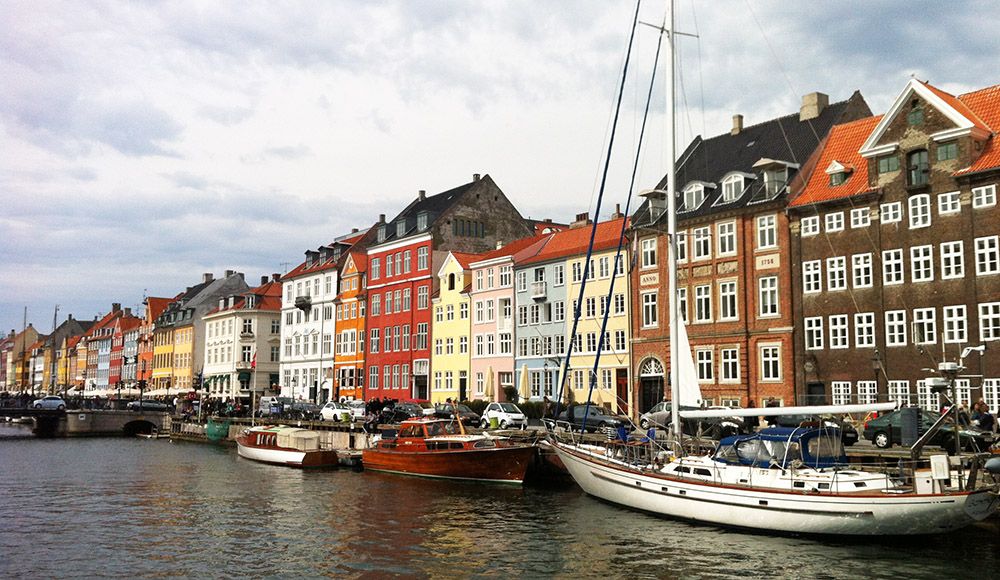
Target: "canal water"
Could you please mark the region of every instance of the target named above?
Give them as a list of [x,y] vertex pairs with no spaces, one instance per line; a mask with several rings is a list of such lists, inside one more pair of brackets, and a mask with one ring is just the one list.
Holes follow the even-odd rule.
[[114,438],[38,440],[24,429],[3,424],[0,428],[0,578],[55,577],[333,577],[356,578],[409,577],[730,578],[886,578],[995,577],[1000,571],[1000,530],[995,520],[943,537],[887,540],[883,538],[843,541],[757,535],[666,520],[605,504],[583,494],[572,483],[542,487],[517,487],[455,483],[347,470],[303,471],[258,464],[239,458],[233,448],[158,440]]

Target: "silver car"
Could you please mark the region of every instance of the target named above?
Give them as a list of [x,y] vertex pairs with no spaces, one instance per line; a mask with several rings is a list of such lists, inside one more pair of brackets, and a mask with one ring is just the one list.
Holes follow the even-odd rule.
[[47,409],[64,410],[66,409],[66,405],[63,399],[58,396],[48,396],[41,399],[38,399],[34,401],[32,406],[36,409]]

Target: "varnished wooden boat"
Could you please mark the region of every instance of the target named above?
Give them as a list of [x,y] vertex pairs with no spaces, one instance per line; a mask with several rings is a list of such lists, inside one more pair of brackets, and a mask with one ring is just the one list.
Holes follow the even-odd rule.
[[242,457],[260,462],[295,467],[320,467],[335,466],[339,463],[337,451],[320,449],[318,443],[319,435],[316,431],[280,426],[256,427],[244,430],[237,438],[238,454]]
[[427,477],[521,484],[535,452],[534,446],[510,442],[481,435],[466,434],[459,424],[451,420],[439,419],[414,419],[403,422],[397,437],[381,439],[374,447],[364,450],[362,458],[364,469]]

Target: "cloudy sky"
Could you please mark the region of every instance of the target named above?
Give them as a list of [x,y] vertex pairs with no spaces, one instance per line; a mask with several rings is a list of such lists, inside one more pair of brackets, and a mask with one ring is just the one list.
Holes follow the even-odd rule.
[[[586,1],[210,2],[64,2],[0,0],[0,300],[0,329],[21,328],[22,307],[40,330],[49,331],[54,304],[82,319],[108,310],[111,301],[136,306],[144,295],[169,296],[196,282],[203,272],[237,269],[253,280],[301,262],[303,251],[400,209],[422,188],[432,194],[469,181],[473,173],[489,173],[526,217],[565,219],[592,207],[633,12],[633,2]],[[679,142],[728,130],[732,113],[743,113],[748,125],[798,110],[801,95],[818,89],[841,101],[859,88],[875,112],[883,111],[912,74],[955,93],[1000,83],[1000,14],[990,2],[922,2],[905,9],[893,2],[755,2],[749,1],[679,2],[679,30],[700,35],[679,41],[683,93]],[[609,186],[609,204],[624,199],[657,34],[651,28],[639,31]],[[641,164],[639,187],[650,187],[662,174],[664,133],[661,90]],[[663,2],[645,2],[641,19],[652,23],[662,20]]]

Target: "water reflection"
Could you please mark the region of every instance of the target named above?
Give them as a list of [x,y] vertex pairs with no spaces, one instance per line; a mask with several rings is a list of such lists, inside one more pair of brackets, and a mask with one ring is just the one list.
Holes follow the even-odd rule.
[[955,566],[978,570],[997,570],[1000,535],[996,522],[942,537],[895,540],[830,541],[748,534],[656,518],[603,503],[582,494],[575,486],[543,488],[464,484],[349,470],[300,471],[246,461],[227,448],[132,439],[40,440],[0,440],[0,577],[157,575],[231,577],[259,576],[410,577],[628,577],[640,578],[803,577],[822,578],[902,576],[912,578],[955,577]]

